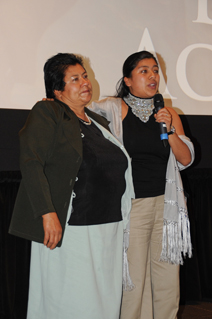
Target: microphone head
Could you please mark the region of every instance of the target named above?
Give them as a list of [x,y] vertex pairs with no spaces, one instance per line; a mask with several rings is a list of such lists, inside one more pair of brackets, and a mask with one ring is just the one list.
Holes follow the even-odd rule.
[[154,97],[154,102],[155,110],[156,114],[160,109],[164,107],[164,103],[163,96],[160,94],[156,94]]

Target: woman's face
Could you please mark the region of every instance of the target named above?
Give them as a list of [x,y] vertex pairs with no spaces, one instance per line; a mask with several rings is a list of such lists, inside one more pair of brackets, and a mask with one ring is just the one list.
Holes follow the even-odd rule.
[[125,83],[129,88],[130,92],[131,93],[136,96],[142,98],[151,98],[157,93],[159,84],[159,80],[160,78],[158,72],[159,70],[157,64],[153,58],[145,58],[147,59],[140,60],[137,65],[133,70],[131,73],[131,77],[129,78],[125,77],[124,79]]
[[64,82],[66,83],[63,91],[59,91],[55,90],[54,92],[56,97],[60,100],[65,103],[69,106],[75,108],[79,106],[84,106],[90,102],[92,95],[92,86],[90,81],[88,78],[87,73],[83,67],[79,64],[75,64],[77,65],[71,65],[66,69],[64,78]]

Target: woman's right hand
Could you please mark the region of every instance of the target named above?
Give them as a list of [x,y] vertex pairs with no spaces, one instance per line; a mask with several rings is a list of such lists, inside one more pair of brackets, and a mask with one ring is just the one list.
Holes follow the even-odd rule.
[[58,242],[61,240],[62,236],[62,228],[56,212],[51,212],[42,216],[43,220],[44,236],[44,240],[43,244],[52,250],[53,249],[57,246]]
[[52,98],[42,98],[42,101],[54,101],[54,99]]

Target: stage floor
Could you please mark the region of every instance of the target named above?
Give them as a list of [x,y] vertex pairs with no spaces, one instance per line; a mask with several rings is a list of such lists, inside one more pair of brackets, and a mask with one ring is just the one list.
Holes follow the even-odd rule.
[[212,317],[212,302],[202,302],[197,304],[181,305],[178,314],[178,319],[211,319]]

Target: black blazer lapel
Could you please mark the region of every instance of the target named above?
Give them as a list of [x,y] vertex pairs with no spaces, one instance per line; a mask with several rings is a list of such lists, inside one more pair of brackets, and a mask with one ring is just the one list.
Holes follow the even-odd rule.
[[77,152],[80,156],[82,159],[82,142],[80,130],[79,122],[77,117],[73,111],[64,103],[58,100],[54,101],[61,105],[59,106],[64,110],[63,114],[62,125],[64,134],[68,141]]

